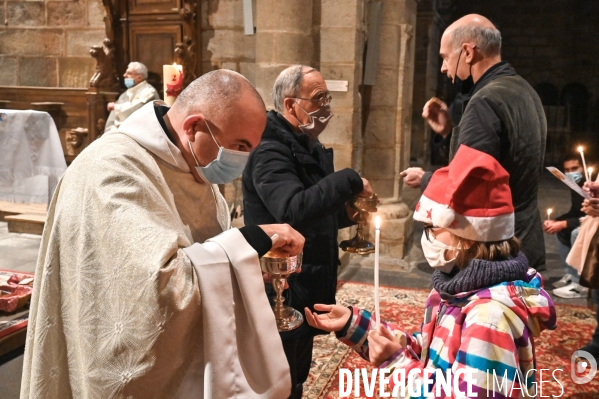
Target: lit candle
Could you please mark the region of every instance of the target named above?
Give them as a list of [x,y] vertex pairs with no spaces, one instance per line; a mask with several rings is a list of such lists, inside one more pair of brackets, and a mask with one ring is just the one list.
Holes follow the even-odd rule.
[[589,179],[588,172],[584,156],[583,147],[579,145],[578,150],[580,152],[583,164],[583,168],[585,173],[585,178],[587,182]]
[[380,216],[376,216],[375,221],[375,250],[374,273],[374,286],[375,308],[375,328],[378,328],[380,325],[380,311],[379,288],[379,261],[380,227]]
[[175,100],[182,90],[183,88],[183,74],[182,65],[178,65],[175,63],[172,65],[163,65],[163,79],[164,101],[168,106],[172,106]]
[[589,167],[588,170],[588,180],[591,181],[592,181],[592,179],[593,167]]
[[552,208],[548,208],[547,211],[547,220],[550,220],[551,218]]

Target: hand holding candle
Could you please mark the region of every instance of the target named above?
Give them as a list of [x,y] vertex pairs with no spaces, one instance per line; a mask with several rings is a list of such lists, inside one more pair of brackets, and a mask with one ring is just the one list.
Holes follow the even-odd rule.
[[375,250],[374,273],[374,286],[375,308],[375,328],[378,328],[380,325],[380,311],[379,288],[379,255],[380,233],[380,216],[375,216]]

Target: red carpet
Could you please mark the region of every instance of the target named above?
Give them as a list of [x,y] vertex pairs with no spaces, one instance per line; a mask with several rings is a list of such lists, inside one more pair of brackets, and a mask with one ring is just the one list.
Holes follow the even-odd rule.
[[[599,398],[599,372],[591,382],[582,385],[574,384],[570,376],[570,361],[572,353],[583,346],[590,338],[596,326],[594,314],[589,308],[559,305],[557,309],[558,319],[558,329],[554,331],[545,331],[536,342],[537,369],[562,369],[564,372],[556,371],[555,375],[564,387],[561,397],[561,388],[549,374],[544,373],[543,379],[552,381],[543,383],[543,396],[548,397],[574,398],[583,399]],[[313,362],[310,376],[304,387],[304,397],[312,399],[335,399],[339,397],[339,368],[371,368],[368,363],[355,354],[352,350],[340,342],[332,335],[320,336],[315,339]],[[421,290],[402,289],[381,287],[381,308],[382,318],[395,323],[410,332],[418,331],[423,319],[424,304],[429,292]],[[337,299],[339,304],[352,305],[369,309],[373,309],[373,286],[368,284],[350,283],[340,283]],[[360,397],[366,397],[362,386]]]

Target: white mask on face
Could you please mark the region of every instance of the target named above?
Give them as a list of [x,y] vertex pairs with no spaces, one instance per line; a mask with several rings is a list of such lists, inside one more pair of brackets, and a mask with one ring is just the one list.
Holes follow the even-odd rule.
[[429,241],[425,234],[423,234],[421,240],[422,249],[425,257],[430,266],[445,273],[449,273],[455,265],[457,258],[455,257],[449,260],[445,260],[445,252],[448,250],[453,250],[454,252],[458,249],[456,248],[445,244],[437,240],[431,236],[432,241]]

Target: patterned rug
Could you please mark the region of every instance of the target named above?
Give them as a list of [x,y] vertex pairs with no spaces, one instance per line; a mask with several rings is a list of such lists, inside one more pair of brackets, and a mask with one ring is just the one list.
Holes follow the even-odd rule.
[[[564,372],[556,371],[555,376],[563,386],[563,396],[559,384],[552,378],[550,373],[544,374],[543,379],[552,381],[543,383],[543,396],[582,399],[599,399],[599,372],[591,382],[583,385],[574,384],[570,376],[570,363],[572,353],[584,345],[592,335],[596,325],[594,314],[589,308],[561,305],[557,308],[558,322],[558,329],[554,331],[544,331],[536,342],[537,369],[562,369]],[[315,337],[313,361],[309,377],[304,386],[304,398],[315,399],[339,399],[339,368],[365,368],[372,369],[370,365],[349,348],[340,342],[332,334]],[[419,330],[423,319],[424,303],[430,291],[381,287],[380,293],[382,318],[395,323],[410,332]],[[373,309],[373,285],[345,282],[340,284],[337,296],[338,303],[369,309]],[[360,397],[366,397],[362,385]],[[350,394],[349,398],[356,398]]]

